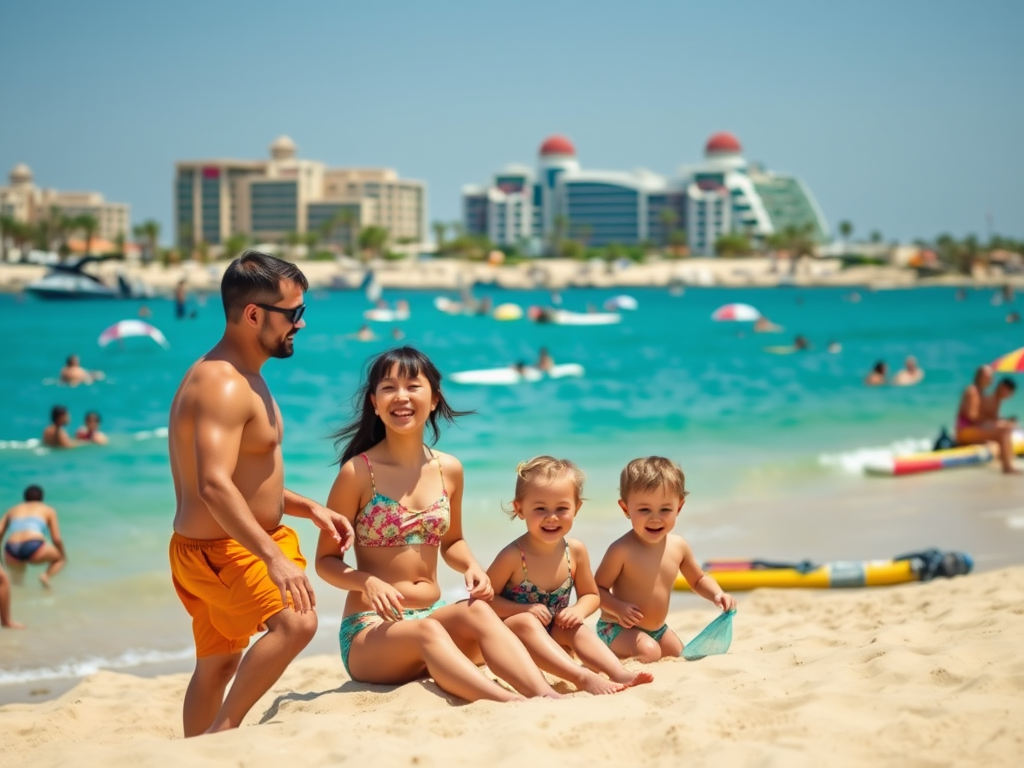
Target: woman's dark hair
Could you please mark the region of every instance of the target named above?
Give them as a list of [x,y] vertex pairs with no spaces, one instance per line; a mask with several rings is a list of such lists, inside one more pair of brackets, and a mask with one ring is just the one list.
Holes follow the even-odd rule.
[[272,304],[282,298],[280,284],[284,279],[298,284],[305,292],[308,288],[308,280],[295,264],[258,251],[248,250],[230,264],[224,273],[221,284],[221,294],[226,318],[230,321],[239,319],[246,305],[259,303]]
[[887,367],[886,361],[878,360],[872,370],[875,373],[884,373]]
[[371,399],[382,379],[389,375],[397,364],[399,376],[414,378],[421,374],[426,378],[437,401],[436,407],[428,416],[428,425],[432,434],[431,445],[436,444],[439,437],[439,417],[452,424],[458,416],[469,415],[473,411],[455,411],[448,404],[440,388],[442,376],[436,367],[425,354],[410,346],[403,346],[380,353],[369,365],[364,384],[354,398],[358,415],[348,424],[332,435],[337,449],[344,444],[339,460],[341,464],[373,447],[385,438],[386,432],[382,421],[375,413]]
[[44,495],[42,487],[34,484],[25,488],[23,495],[24,501],[33,502],[39,502],[43,501]]

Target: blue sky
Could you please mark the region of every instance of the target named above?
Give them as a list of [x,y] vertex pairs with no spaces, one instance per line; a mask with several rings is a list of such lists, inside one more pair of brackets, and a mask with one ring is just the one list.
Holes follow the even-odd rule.
[[0,0],[0,174],[25,161],[42,187],[101,190],[109,199],[131,203],[135,222],[154,217],[170,232],[173,164],[177,159],[266,156],[268,143],[284,132],[298,142],[300,155],[337,165],[386,166],[428,182],[430,219],[458,219],[460,186],[483,181],[508,161],[533,163],[538,144],[550,133],[564,133],[574,141],[583,167],[610,169],[648,168],[666,175],[699,160],[708,135],[726,129],[739,136],[748,158],[805,179],[833,227],[845,217],[863,237],[876,228],[888,239],[987,233],[987,215],[998,233],[1024,238],[1024,3],[1017,0],[903,0],[734,2],[482,2],[274,2],[93,0],[89,1]]

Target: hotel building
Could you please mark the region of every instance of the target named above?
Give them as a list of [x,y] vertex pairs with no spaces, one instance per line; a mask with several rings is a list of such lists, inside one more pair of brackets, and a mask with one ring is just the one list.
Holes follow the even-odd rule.
[[95,218],[98,224],[95,236],[112,243],[120,236],[127,237],[131,231],[130,204],[107,202],[100,192],[74,191],[61,191],[36,187],[31,169],[21,162],[9,173],[9,186],[0,187],[0,216],[9,217],[20,222],[35,224],[49,217],[53,209],[59,209],[62,216],[71,217],[89,215]]
[[246,233],[256,240],[280,241],[292,233],[320,232],[326,242],[349,245],[362,227],[374,225],[387,229],[391,240],[423,241],[426,230],[426,183],[399,178],[393,169],[328,168],[323,162],[296,158],[296,144],[285,135],[270,144],[270,160],[205,160],[176,162],[174,199],[177,243],[190,248],[201,241],[218,246],[235,233]]
[[464,223],[467,233],[486,236],[497,245],[528,244],[528,250],[537,250],[557,237],[572,237],[597,248],[611,244],[668,243],[672,229],[686,230],[689,248],[693,254],[713,255],[716,239],[727,233],[744,233],[756,241],[791,227],[811,226],[815,240],[824,241],[829,237],[827,222],[808,188],[796,177],[769,172],[747,163],[737,138],[725,132],[713,135],[706,144],[704,162],[669,178],[644,170],[630,172],[589,170],[581,168],[572,142],[563,136],[550,136],[540,147],[536,171],[526,166],[513,165],[494,175],[489,186],[464,186],[462,194]]

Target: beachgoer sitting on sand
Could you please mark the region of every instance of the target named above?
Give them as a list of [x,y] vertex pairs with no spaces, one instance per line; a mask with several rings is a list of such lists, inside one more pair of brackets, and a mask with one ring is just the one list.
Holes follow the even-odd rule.
[[956,441],[958,445],[981,444],[991,442],[996,443],[1003,472],[1009,474],[1023,474],[1014,466],[1013,437],[1013,424],[1000,424],[995,420],[984,418],[982,410],[986,388],[992,383],[993,373],[991,366],[983,365],[977,369],[972,383],[965,388],[961,397],[956,419]]
[[[339,637],[342,662],[353,681],[394,686],[430,675],[444,691],[466,700],[506,701],[535,696],[558,697],[515,634],[499,618],[489,603],[494,593],[489,579],[472,554],[462,532],[463,467],[458,460],[424,445],[427,425],[436,441],[439,417],[452,422],[459,414],[450,407],[440,389],[440,373],[426,356],[409,346],[385,351],[373,361],[360,394],[361,411],[352,422],[336,434],[343,447],[340,470],[329,495],[328,506],[346,516],[354,524],[356,568],[347,564],[327,535],[320,538],[316,560],[316,571],[325,581],[348,592]],[[437,575],[438,557],[463,575],[470,599],[445,605]],[[516,690],[512,692],[479,672],[480,662]]]
[[[46,571],[38,576],[43,586],[49,588],[51,579],[63,568],[67,559],[58,524],[56,510],[43,503],[43,489],[37,485],[30,485],[25,489],[22,502],[10,508],[0,520],[0,541],[7,535],[4,547],[4,558],[15,582],[21,584],[28,565],[47,565]],[[47,541],[47,532],[52,542]]]
[[783,331],[783,327],[772,322],[766,316],[759,316],[754,324],[753,329],[755,333],[774,333]]
[[552,357],[546,347],[542,347],[539,352],[538,359],[536,366],[539,370],[546,372],[551,370],[554,367],[555,363]]
[[65,428],[70,422],[70,416],[66,407],[62,405],[56,405],[51,410],[51,423],[44,428],[42,442],[49,447],[60,448],[76,448],[79,444],[68,435]]
[[61,382],[73,387],[83,384],[89,385],[104,378],[105,374],[101,371],[93,371],[87,370],[82,367],[78,356],[73,354],[68,356],[65,366],[61,370],[59,376]]
[[885,385],[888,368],[886,363],[880,360],[876,362],[871,371],[864,379],[864,384],[868,386],[876,386]]
[[736,602],[713,578],[702,570],[688,543],[682,537],[671,534],[687,495],[684,473],[678,465],[666,458],[653,456],[632,460],[621,473],[619,505],[632,525],[632,530],[611,544],[595,574],[596,582],[600,590],[602,615],[597,625],[597,634],[619,657],[636,657],[643,662],[653,662],[665,657],[679,657],[684,644],[665,622],[676,576],[681,573],[694,593],[711,601],[723,611],[734,610]]
[[924,377],[924,372],[918,365],[915,357],[909,354],[905,360],[904,368],[897,372],[893,377],[891,383],[897,386],[908,386],[918,384]]
[[[492,602],[495,611],[521,640],[541,669],[593,694],[614,693],[653,679],[650,674],[630,672],[610,649],[583,622],[600,608],[601,601],[585,546],[578,539],[566,539],[582,501],[583,472],[570,461],[541,456],[519,465],[511,516],[525,521],[527,532],[500,551],[487,572],[492,584],[501,588]],[[584,666],[575,662],[566,649],[574,653]],[[576,602],[570,606],[573,588],[576,592]]]
[[95,411],[90,411],[85,414],[83,426],[79,427],[74,436],[79,440],[104,445],[108,444],[108,438],[100,429],[100,415]]
[[1000,380],[991,394],[983,396],[979,411],[980,419],[983,423],[993,424],[997,427],[1008,427],[1012,428],[1016,427],[1017,418],[1013,416],[1004,418],[1000,416],[1000,409],[1003,402],[1014,394],[1016,390],[1016,383],[1012,378],[1005,377]]

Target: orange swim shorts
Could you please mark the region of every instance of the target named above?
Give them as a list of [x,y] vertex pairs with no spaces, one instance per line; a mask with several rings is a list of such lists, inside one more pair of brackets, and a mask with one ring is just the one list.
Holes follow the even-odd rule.
[[[190,539],[174,533],[170,543],[169,554],[173,583],[179,597],[192,619],[197,658],[220,654],[237,653],[248,647],[249,640],[266,620],[286,607],[279,589],[268,577],[266,564],[233,539],[200,540]],[[294,530],[282,525],[268,533],[284,554],[300,567],[305,568],[307,562],[300,552],[298,538]]]

